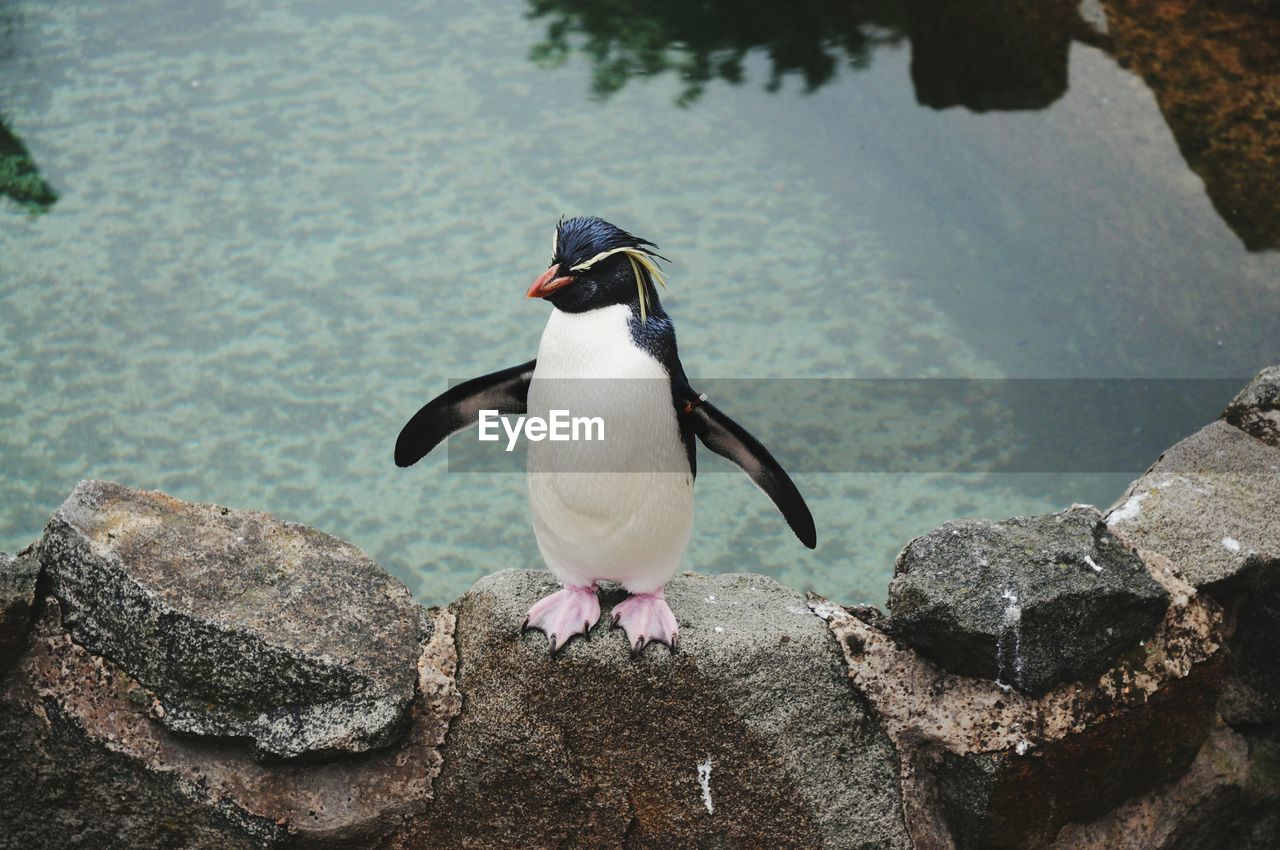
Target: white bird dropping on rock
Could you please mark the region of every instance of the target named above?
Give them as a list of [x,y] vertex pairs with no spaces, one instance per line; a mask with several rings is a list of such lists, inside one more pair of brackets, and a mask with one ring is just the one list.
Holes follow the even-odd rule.
[[714,814],[714,806],[710,790],[710,780],[712,764],[709,754],[705,761],[697,765],[698,779],[701,788],[702,800],[709,814]]

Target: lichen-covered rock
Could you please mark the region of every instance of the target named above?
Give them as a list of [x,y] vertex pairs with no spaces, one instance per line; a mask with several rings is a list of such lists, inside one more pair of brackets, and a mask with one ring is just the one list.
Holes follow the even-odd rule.
[[153,719],[157,704],[150,692],[113,661],[91,654],[65,631],[57,603],[46,599],[28,651],[0,685],[0,848],[49,848],[226,850],[280,848],[367,848],[403,821],[422,816],[431,799],[431,786],[442,765],[441,749],[449,722],[461,703],[452,685],[454,666],[451,614],[437,612],[433,634],[418,662],[421,693],[413,708],[406,736],[395,746],[355,756],[262,763],[239,742],[174,735]]
[[899,556],[888,592],[893,634],[950,671],[993,680],[1038,696],[1060,683],[1095,676],[1153,632],[1168,605],[1167,593],[1145,568],[1139,557],[1107,531],[1098,510],[1078,505],[1067,511],[1036,517],[1017,517],[1001,522],[956,520],[912,541]]
[[874,719],[850,692],[840,652],[822,621],[811,614],[802,595],[759,575],[679,576],[667,586],[666,596],[681,625],[681,649],[675,654],[656,644],[632,661],[622,632],[608,630],[609,606],[623,597],[618,591],[604,599],[604,613],[589,642],[576,638],[553,660],[541,633],[518,634],[527,608],[557,585],[545,572],[507,571],[483,579],[456,604],[463,710],[453,724],[428,828],[410,825],[389,845],[398,848],[523,847],[644,847],[909,848],[902,816],[896,752]]
[[1093,680],[1060,686],[1038,698],[980,679],[945,672],[874,626],[821,598],[810,600],[814,610],[828,620],[845,653],[849,677],[898,748],[902,763],[905,811],[916,850],[1043,847],[1067,822],[1092,820],[1132,796],[1178,778],[1192,760],[1210,730],[1223,671],[1221,607],[1210,598],[1196,593],[1172,574],[1166,561],[1153,553],[1142,553],[1151,570],[1170,591],[1171,603],[1153,634]]
[[1230,424],[1274,447],[1280,447],[1280,366],[1272,366],[1261,371],[1230,403],[1222,414],[1222,418]]
[[430,628],[407,589],[357,549],[329,535],[261,513],[186,503],[160,493],[139,491],[108,482],[82,481],[51,519],[37,548],[52,593],[62,602],[69,633],[93,654],[112,659],[155,695],[159,722],[180,733],[251,739],[261,754],[289,757],[333,751],[359,752],[393,743],[406,728],[417,674],[415,665]]
[[34,603],[39,567],[39,562],[28,554],[12,555],[0,552],[0,673],[4,672],[14,661],[25,645],[30,623],[32,607]]

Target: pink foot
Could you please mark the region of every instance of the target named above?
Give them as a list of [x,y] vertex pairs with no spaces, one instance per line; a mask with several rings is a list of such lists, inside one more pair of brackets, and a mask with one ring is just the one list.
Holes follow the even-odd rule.
[[600,608],[595,585],[587,586],[566,585],[563,589],[540,600],[529,611],[521,632],[531,629],[542,630],[549,638],[549,652],[552,657],[575,635],[582,634],[585,640],[590,629],[599,620]]
[[673,653],[678,645],[679,636],[677,622],[669,606],[665,601],[663,591],[659,590],[652,593],[633,594],[614,607],[611,628],[622,627],[626,633],[633,657],[638,656],[649,642],[665,643]]

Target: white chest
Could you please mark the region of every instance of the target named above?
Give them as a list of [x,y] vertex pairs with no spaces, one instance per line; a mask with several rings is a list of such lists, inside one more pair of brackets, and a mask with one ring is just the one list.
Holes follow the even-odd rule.
[[528,396],[528,415],[547,417],[552,410],[567,411],[570,416],[604,417],[603,439],[599,443],[529,442],[529,491],[534,527],[544,559],[561,580],[583,583],[600,578],[634,583],[633,592],[645,592],[661,585],[676,569],[689,538],[692,520],[692,478],[673,407],[670,378],[661,363],[632,343],[628,327],[629,307],[617,306],[574,315],[554,310],[543,333]]
[[544,331],[528,396],[529,415],[546,417],[555,409],[574,417],[598,417],[603,420],[603,440],[593,445],[558,446],[529,444],[532,471],[586,471],[669,472],[687,469],[672,403],[670,380],[663,365],[632,343],[627,325],[630,309],[621,305],[575,315],[554,311]]
[[631,340],[628,322],[631,312],[626,305],[615,305],[583,313],[570,313],[554,310],[549,318],[540,342],[534,380],[548,379],[607,378],[618,379],[667,379],[666,371],[656,360],[635,346]]

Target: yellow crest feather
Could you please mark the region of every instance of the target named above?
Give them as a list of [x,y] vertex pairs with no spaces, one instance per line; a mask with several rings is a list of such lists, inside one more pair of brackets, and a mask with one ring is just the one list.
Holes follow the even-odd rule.
[[630,262],[636,281],[639,299],[641,322],[647,321],[647,295],[644,285],[644,278],[640,268],[643,267],[653,279],[666,289],[665,275],[660,269],[649,254],[640,249],[628,246],[616,248],[602,252],[571,268],[572,272],[586,270],[598,262],[616,253],[625,253]]

